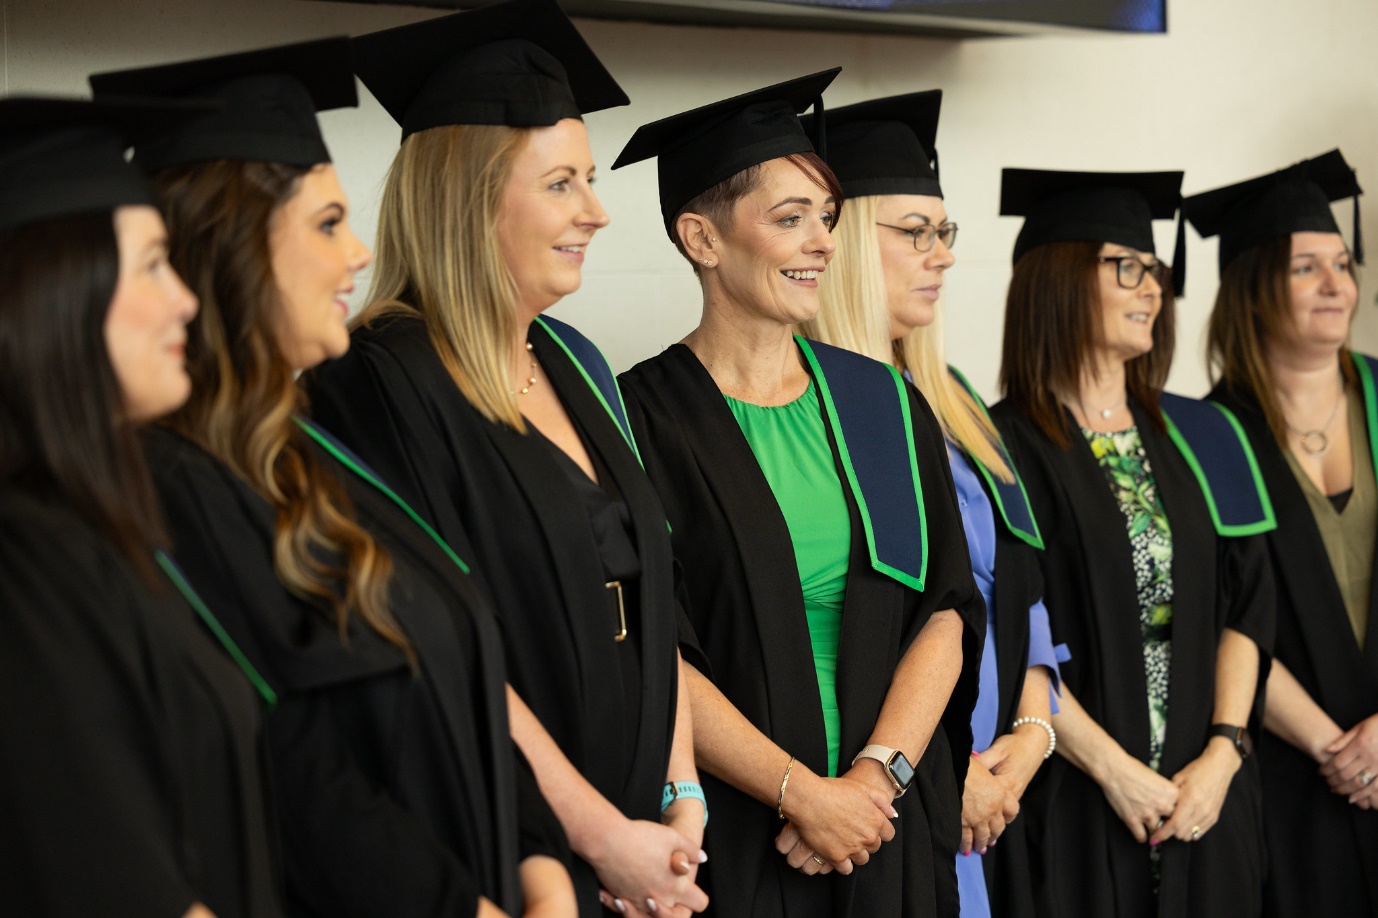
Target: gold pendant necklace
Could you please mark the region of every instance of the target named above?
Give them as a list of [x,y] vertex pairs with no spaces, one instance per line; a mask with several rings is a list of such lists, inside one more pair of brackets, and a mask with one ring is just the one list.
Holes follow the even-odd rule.
[[1322,427],[1307,431],[1299,430],[1289,422],[1284,413],[1284,421],[1289,431],[1298,436],[1301,449],[1309,456],[1318,458],[1326,455],[1330,448],[1328,433],[1338,415],[1338,411],[1345,400],[1345,389],[1342,377],[1340,387],[1333,409],[1328,419]]

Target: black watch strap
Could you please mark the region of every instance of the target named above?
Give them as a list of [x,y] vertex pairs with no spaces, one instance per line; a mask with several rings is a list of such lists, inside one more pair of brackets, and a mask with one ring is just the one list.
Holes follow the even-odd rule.
[[1253,746],[1251,737],[1246,727],[1228,724],[1213,724],[1210,728],[1208,735],[1210,737],[1221,736],[1231,740],[1242,760],[1246,760],[1253,754]]

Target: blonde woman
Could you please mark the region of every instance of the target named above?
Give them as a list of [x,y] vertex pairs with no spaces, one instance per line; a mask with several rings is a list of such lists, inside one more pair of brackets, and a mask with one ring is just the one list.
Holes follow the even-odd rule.
[[[827,112],[829,157],[848,196],[846,211],[833,233],[838,248],[821,291],[819,315],[801,325],[804,335],[890,362],[910,377],[929,402],[943,427],[973,572],[985,603],[987,624],[978,698],[972,717],[972,754],[963,794],[963,838],[956,864],[963,916],[1029,914],[1032,903],[1028,818],[1015,821],[1023,794],[1056,742],[1050,719],[1058,670],[1037,562],[1042,539],[1009,456],[979,397],[944,360],[940,294],[947,269],[952,267],[957,225],[949,222],[939,180],[931,164],[942,91],[935,90],[869,101]],[[990,847],[1001,840],[998,856]]]
[[356,72],[402,126],[404,138],[385,185],[372,290],[346,357],[319,370],[308,383],[315,414],[378,471],[467,559],[496,609],[505,638],[514,733],[578,856],[572,868],[582,914],[595,914],[603,903],[628,915],[707,904],[694,881],[706,815],[693,764],[687,701],[680,691],[671,551],[665,515],[637,460],[611,373],[596,348],[573,329],[541,314],[579,286],[586,248],[608,219],[591,188],[594,168],[582,114],[628,101],[553,0],[520,0],[361,37],[354,42]]

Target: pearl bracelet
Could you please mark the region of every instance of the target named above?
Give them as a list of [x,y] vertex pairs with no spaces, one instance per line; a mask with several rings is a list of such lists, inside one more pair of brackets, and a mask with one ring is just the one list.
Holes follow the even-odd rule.
[[1043,757],[1044,761],[1052,756],[1056,747],[1057,741],[1056,733],[1052,725],[1046,720],[1036,717],[1020,717],[1011,724],[1011,731],[1022,725],[1038,725],[1046,731],[1048,736],[1048,746]]

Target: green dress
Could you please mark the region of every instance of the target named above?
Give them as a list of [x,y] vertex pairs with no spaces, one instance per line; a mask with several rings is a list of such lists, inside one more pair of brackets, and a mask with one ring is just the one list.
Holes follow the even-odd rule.
[[1173,585],[1172,574],[1173,546],[1171,531],[1137,426],[1107,434],[1081,429],[1123,514],[1131,545],[1137,591],[1139,620],[1148,697],[1150,733],[1150,756],[1148,766],[1158,771],[1166,737],[1169,695]]
[[812,647],[828,748],[829,776],[837,776],[841,728],[836,689],[837,660],[851,544],[851,526],[849,510],[834,460],[813,379],[798,399],[783,406],[759,406],[724,396],[755,456],[786,521],[794,549]]

